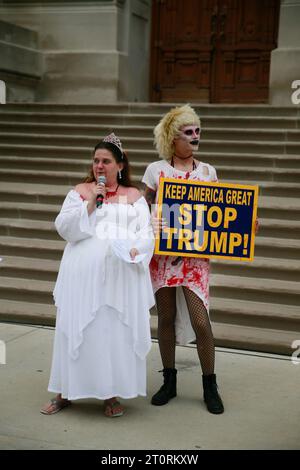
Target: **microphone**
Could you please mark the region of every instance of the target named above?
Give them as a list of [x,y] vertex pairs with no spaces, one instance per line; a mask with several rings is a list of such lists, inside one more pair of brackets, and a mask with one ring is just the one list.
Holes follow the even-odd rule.
[[[103,204],[103,200],[104,198],[102,194],[98,194],[100,195],[97,195],[96,204],[96,208],[101,208],[102,204]],[[98,184],[105,186],[106,181],[106,177],[104,175],[100,175],[98,178]]]

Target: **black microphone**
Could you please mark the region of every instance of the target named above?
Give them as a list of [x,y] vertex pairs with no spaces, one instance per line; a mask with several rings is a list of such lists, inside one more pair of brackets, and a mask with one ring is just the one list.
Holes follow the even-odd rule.
[[[98,194],[96,200],[96,207],[100,209],[103,203],[104,196],[102,194]],[[106,182],[106,177],[104,175],[100,175],[98,178],[98,184],[105,186]]]

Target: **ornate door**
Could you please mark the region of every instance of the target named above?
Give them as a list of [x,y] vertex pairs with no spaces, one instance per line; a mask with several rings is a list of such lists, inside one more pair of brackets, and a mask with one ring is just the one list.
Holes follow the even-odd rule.
[[156,101],[225,102],[265,102],[268,98],[270,51],[276,47],[280,0],[153,0],[152,33],[151,100]]

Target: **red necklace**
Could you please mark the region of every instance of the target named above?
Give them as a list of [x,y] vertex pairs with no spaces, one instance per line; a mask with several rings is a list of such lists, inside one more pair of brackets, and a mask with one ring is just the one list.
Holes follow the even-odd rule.
[[107,199],[116,195],[118,191],[119,185],[119,183],[114,191],[107,191],[106,194],[106,199]]

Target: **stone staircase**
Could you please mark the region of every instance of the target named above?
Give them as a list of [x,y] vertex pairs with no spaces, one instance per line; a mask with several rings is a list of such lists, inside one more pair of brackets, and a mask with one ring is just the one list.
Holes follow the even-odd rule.
[[[121,137],[132,164],[134,180],[139,183],[147,164],[157,159],[153,144],[152,132],[161,115],[169,109],[171,105],[153,104],[126,104],[95,106],[86,105],[11,104],[0,107],[0,258],[0,320],[53,325],[55,320],[52,292],[64,244],[55,231],[53,221],[68,190],[83,179],[89,165],[92,149],[96,142],[113,129]],[[211,315],[216,342],[220,346],[286,354],[292,354],[292,342],[300,337],[300,109],[271,107],[266,105],[246,106],[201,105],[197,110],[202,118],[203,129],[199,158],[215,166],[220,180],[227,182],[258,184],[260,189],[259,204],[260,231],[256,239],[255,261],[251,263],[223,260],[213,260],[211,278]],[[156,331],[156,317],[154,313],[152,319],[154,336]]]

